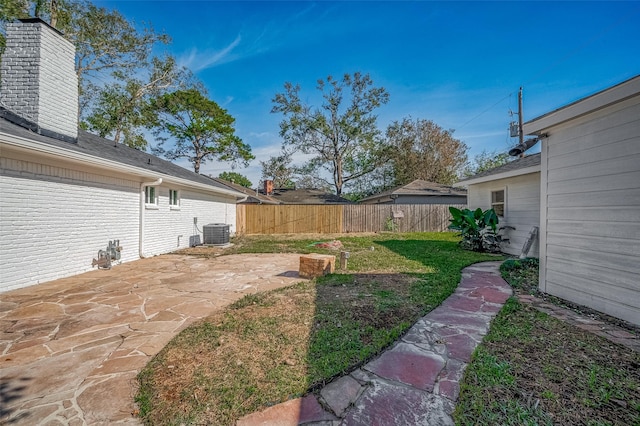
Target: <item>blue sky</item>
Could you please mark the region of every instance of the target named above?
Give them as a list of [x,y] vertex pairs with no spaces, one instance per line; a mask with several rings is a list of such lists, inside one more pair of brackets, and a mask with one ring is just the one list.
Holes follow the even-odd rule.
[[[211,98],[228,110],[236,119],[237,134],[251,146],[256,159],[249,168],[235,169],[258,184],[261,171],[259,162],[279,153],[281,142],[278,125],[283,116],[270,113],[273,98],[287,81],[302,85],[302,99],[319,106],[316,79],[359,71],[370,74],[376,86],[384,86],[390,94],[390,102],[378,110],[378,125],[383,132],[390,122],[407,117],[429,119],[446,129],[455,129],[454,135],[470,147],[470,159],[483,150],[504,152],[515,142],[508,137],[509,110],[517,111],[517,90],[524,85],[524,117],[525,121],[640,74],[640,2],[479,2],[401,2],[295,2],[158,1],[115,0],[93,2],[97,5],[116,9],[135,23],[150,22],[155,29],[167,32],[174,40],[167,50],[196,73],[205,84]],[[231,167],[220,163],[207,163],[201,173],[216,175]]]

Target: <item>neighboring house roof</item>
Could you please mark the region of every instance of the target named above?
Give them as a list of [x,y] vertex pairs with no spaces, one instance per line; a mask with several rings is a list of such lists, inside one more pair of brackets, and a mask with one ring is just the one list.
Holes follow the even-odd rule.
[[341,197],[331,193],[328,193],[318,189],[276,189],[269,197],[281,204],[353,204],[350,200]]
[[117,144],[112,141],[84,131],[79,130],[76,143],[64,141],[36,133],[10,121],[14,117],[12,113],[0,107],[0,138],[3,142],[11,145],[19,149],[51,155],[61,155],[71,161],[102,166],[107,168],[111,167],[147,178],[152,177],[161,177],[170,182],[193,186],[203,189],[241,198],[245,195],[205,176],[197,174],[171,162],[145,152],[131,148],[123,144]]
[[466,190],[423,180],[417,179],[405,185],[389,190],[361,199],[360,202],[373,201],[373,200],[391,198],[402,195],[411,196],[466,196]]
[[541,154],[537,153],[526,156],[489,170],[484,171],[468,178],[455,183],[456,186],[476,184],[484,182],[507,178],[531,173],[540,172]]
[[224,180],[219,178],[215,178],[211,177],[211,179],[234,190],[241,192],[249,197],[245,200],[239,203],[242,204],[280,204],[279,201],[275,200],[271,197],[260,193],[254,189],[244,187],[235,183]]

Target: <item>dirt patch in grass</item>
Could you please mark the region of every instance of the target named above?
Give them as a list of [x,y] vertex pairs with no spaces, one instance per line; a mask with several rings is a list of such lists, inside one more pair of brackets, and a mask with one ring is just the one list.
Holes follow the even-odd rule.
[[[456,424],[571,425],[640,425],[640,355],[636,352],[556,319],[518,302],[516,298],[511,298],[492,324],[490,332],[476,351],[462,381],[460,398],[455,414]],[[518,291],[528,292],[537,289],[537,263],[531,262],[508,270],[506,277]]]
[[233,247],[224,247],[206,246],[202,245],[178,250],[171,254],[183,255],[187,255],[207,258],[216,257],[221,255],[230,250]]
[[274,404],[305,391],[308,386],[306,363],[306,353],[313,321],[315,292],[312,285],[302,284],[283,290],[245,297],[229,308],[211,316],[181,333],[149,364],[140,377],[143,388],[152,394],[146,396],[154,409],[145,420],[147,424],[164,424],[168,423],[231,424],[240,416],[263,406]]
[[421,310],[417,305],[407,305],[406,301],[410,298],[412,284],[419,280],[419,278],[402,274],[358,274],[351,276],[346,280],[333,278],[320,280],[320,289],[317,294],[316,300],[319,306],[327,306],[335,304],[337,309],[350,313],[352,319],[376,328],[388,329],[408,318],[410,319],[420,314]]

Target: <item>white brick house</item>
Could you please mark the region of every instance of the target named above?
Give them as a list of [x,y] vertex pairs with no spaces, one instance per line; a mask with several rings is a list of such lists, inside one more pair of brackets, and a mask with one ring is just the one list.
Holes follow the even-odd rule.
[[[535,156],[528,156],[533,164],[513,175],[493,171],[459,183],[468,186],[470,208],[489,208],[491,203],[490,192],[506,188],[506,217],[509,222],[513,199],[527,200],[528,225],[537,222],[540,227],[539,251],[540,265],[539,287],[542,291],[640,325],[640,75],[525,123],[524,133],[541,139],[541,152],[535,165]],[[538,197],[537,205],[530,203]]]
[[0,97],[0,292],[77,274],[92,269],[92,259],[112,240],[120,240],[122,261],[126,262],[187,247],[193,242],[202,240],[199,233],[203,225],[210,223],[225,223],[235,230],[235,202],[245,196],[214,181],[154,156],[96,136],[77,129],[77,83],[74,70],[74,47],[54,29],[36,18],[7,25],[7,48],[2,61],[2,86]]

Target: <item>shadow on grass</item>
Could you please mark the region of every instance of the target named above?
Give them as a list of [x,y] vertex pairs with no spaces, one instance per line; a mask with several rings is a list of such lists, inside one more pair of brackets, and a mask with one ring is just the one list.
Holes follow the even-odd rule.
[[[313,390],[324,383],[318,383],[317,377],[333,378],[354,370],[391,345],[409,329],[417,320],[438,306],[454,292],[461,279],[461,269],[479,261],[498,260],[499,256],[462,251],[456,241],[424,240],[410,240],[376,240],[374,244],[383,248],[384,257],[389,257],[389,252],[395,253],[402,270],[410,272],[336,274],[317,279],[314,323],[316,328],[311,331],[308,365],[317,366],[322,372],[318,374],[310,374],[310,385]],[[350,269],[376,270],[375,258],[373,260],[359,259]],[[376,250],[359,253],[364,257],[373,257]],[[372,340],[377,343],[370,346]]]

